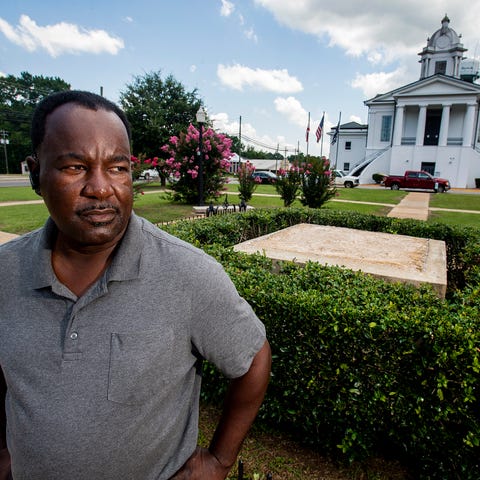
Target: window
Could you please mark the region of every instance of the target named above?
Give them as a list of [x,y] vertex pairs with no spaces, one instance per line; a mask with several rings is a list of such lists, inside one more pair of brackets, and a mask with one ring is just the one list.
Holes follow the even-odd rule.
[[386,142],[390,141],[392,122],[392,117],[393,116],[390,115],[386,116],[382,116],[381,135],[381,141],[385,141]]
[[348,172],[350,169],[350,163],[344,163],[343,166],[343,171],[344,171]]
[[447,62],[445,61],[438,61],[436,62],[435,63],[435,74],[446,74],[446,70]]
[[351,141],[346,141],[345,144],[345,150],[351,150]]

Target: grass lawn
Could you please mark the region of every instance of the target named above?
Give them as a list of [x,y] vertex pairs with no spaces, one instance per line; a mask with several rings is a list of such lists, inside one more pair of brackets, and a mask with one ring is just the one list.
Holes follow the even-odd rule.
[[[386,215],[390,209],[387,205],[393,205],[399,203],[408,193],[404,191],[395,191],[379,188],[358,188],[352,189],[338,188],[336,196],[324,205],[324,208],[378,215]],[[135,200],[134,209],[137,214],[146,218],[155,224],[192,216],[192,209],[190,205],[180,204],[172,202],[165,193],[158,182],[141,183],[141,189],[145,195],[138,195]],[[19,234],[25,233],[41,226],[47,217],[47,209],[42,205],[19,205],[17,206],[0,207],[0,231]],[[480,195],[448,192],[447,194],[430,194],[430,206],[438,208],[470,210],[476,212],[480,211]],[[431,211],[428,222],[439,222],[456,225],[480,226],[480,214],[442,211]],[[249,204],[256,208],[277,208],[283,206],[283,202],[277,193],[273,185],[258,185],[254,195]],[[28,187],[1,187],[0,192],[0,202],[32,200],[40,198]],[[227,194],[229,203],[234,204],[238,203],[238,185],[228,183],[226,192],[219,197],[217,204],[222,204]],[[296,200],[292,206],[301,206],[300,200]]]
[[12,186],[14,187],[4,187],[0,188],[0,202],[13,201],[20,201],[37,200],[41,198],[33,191],[31,187],[25,187],[17,186],[19,187]]
[[465,194],[448,192],[444,194],[430,194],[430,207],[465,210],[469,210],[480,211],[480,194]]
[[436,211],[430,211],[428,222],[431,223],[443,223],[451,225],[460,225],[473,227],[480,228],[480,213],[476,214],[472,214],[460,212]]
[[[23,234],[38,228],[42,226],[48,217],[48,211],[44,204],[35,204],[31,205],[18,205],[6,207],[0,207],[0,231],[17,234]],[[10,187],[4,188],[0,188],[0,191],[5,190]]]
[[431,210],[429,216],[428,222],[437,222],[452,225],[462,225],[475,227],[479,228],[480,226],[480,194],[466,194],[449,192],[445,194],[430,194],[430,201],[429,206],[433,208],[438,208],[470,211],[479,212],[479,213],[457,212]]

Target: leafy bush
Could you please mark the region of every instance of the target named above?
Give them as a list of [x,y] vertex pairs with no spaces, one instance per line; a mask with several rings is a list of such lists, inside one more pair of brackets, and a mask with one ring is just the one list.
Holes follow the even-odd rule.
[[372,179],[376,184],[380,184],[383,181],[386,176],[385,174],[379,173],[375,173],[372,175]]
[[319,208],[334,195],[336,191],[335,186],[332,186],[330,166],[329,160],[328,160],[323,157],[320,159],[313,157],[310,163],[305,166],[302,178],[302,196],[301,201],[302,205],[312,208]]
[[[480,405],[478,395],[480,380],[480,332],[478,325],[480,314],[480,230],[463,229],[414,221],[313,209],[278,209],[203,220],[170,226],[171,231],[203,247],[223,264],[242,296],[247,299],[266,326],[274,357],[271,383],[266,400],[260,412],[260,418],[283,428],[307,442],[346,461],[360,460],[377,455],[393,456],[409,466],[415,479],[457,478],[471,480],[479,478],[480,440]],[[303,268],[287,261],[275,269],[266,256],[235,253],[230,247],[234,243],[301,222],[318,223],[440,239],[446,241],[450,284],[447,300],[440,300],[430,288],[387,283],[362,273],[310,263]],[[203,395],[211,400],[219,399],[226,385],[210,365],[206,365]]]
[[237,173],[238,179],[238,184],[239,198],[244,200],[245,202],[249,202],[258,184],[257,179],[252,177],[253,172],[255,171],[255,167],[248,161],[240,165]]
[[275,189],[282,199],[285,207],[289,207],[295,200],[301,184],[302,182],[302,171],[297,165],[293,164],[288,170],[280,169],[277,175],[277,179],[275,183]]

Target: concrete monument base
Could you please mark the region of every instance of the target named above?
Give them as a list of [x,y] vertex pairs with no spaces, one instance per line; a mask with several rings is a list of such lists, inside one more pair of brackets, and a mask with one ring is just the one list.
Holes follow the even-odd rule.
[[274,233],[243,242],[235,246],[234,250],[249,253],[262,253],[274,260],[289,260],[303,265],[309,260],[332,266],[337,266],[367,273],[391,282],[401,282],[417,285],[427,283],[431,285],[442,299],[445,295],[447,283],[446,266],[446,249],[443,241],[377,232],[362,231],[353,229],[307,224],[299,224]]

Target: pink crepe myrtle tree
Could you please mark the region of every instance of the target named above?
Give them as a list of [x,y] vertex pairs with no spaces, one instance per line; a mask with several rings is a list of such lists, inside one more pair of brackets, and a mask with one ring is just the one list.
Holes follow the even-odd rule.
[[282,198],[285,207],[289,207],[296,200],[297,194],[300,190],[302,179],[303,169],[294,163],[288,169],[279,169],[275,183],[275,187],[277,192]]
[[[170,137],[169,142],[161,147],[162,154],[166,158],[157,158],[151,159],[151,165],[158,168],[171,179],[170,186],[173,191],[174,200],[190,203],[195,203],[198,197],[199,147],[199,131],[190,123],[186,132],[181,132],[179,136]],[[227,176],[230,166],[230,159],[233,154],[231,150],[232,140],[225,135],[215,132],[211,127],[202,131],[203,171],[203,188],[205,200],[217,198],[221,195],[224,185],[229,182]]]
[[255,171],[255,167],[252,163],[247,160],[246,162],[240,164],[237,172],[239,197],[246,202],[250,201],[255,190],[257,186],[261,181],[261,179],[252,176]]
[[312,157],[309,163],[304,166],[304,171],[302,177],[302,194],[301,203],[305,206],[312,208],[319,208],[332,197],[336,195],[336,189],[332,181],[332,174],[329,160],[324,157]]

